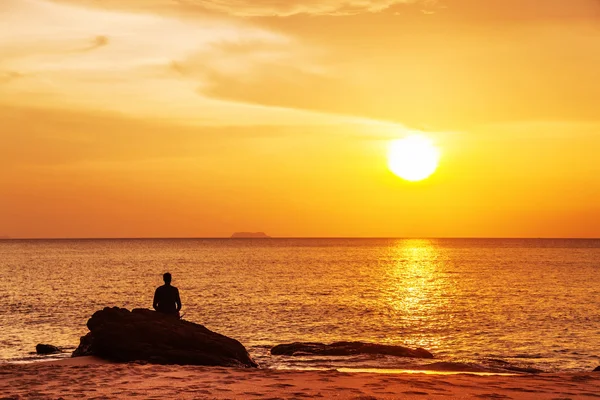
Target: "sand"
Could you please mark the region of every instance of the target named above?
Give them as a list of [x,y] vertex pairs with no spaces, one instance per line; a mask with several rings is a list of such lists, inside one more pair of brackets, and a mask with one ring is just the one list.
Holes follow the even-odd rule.
[[90,357],[34,364],[0,364],[0,399],[102,399],[125,398],[154,399],[252,399],[258,400],[320,398],[368,400],[385,399],[548,399],[600,399],[600,373],[552,374],[502,376],[484,376],[469,374],[440,374],[410,373],[396,374],[350,373],[331,371],[292,371],[261,369],[256,370],[181,366],[169,366],[134,364],[113,364]]

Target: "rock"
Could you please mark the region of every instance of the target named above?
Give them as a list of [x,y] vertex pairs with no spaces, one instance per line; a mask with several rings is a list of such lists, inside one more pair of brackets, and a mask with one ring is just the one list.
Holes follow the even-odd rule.
[[594,372],[600,372],[600,366],[596,367],[593,371]]
[[57,347],[52,345],[46,344],[37,344],[36,347],[36,353],[40,355],[47,355],[52,354],[61,353],[61,350]]
[[344,356],[362,354],[375,354],[388,355],[400,357],[407,357],[431,359],[435,357],[428,351],[422,348],[412,349],[400,346],[382,345],[359,342],[338,342],[328,345],[320,343],[301,343],[298,342],[290,344],[283,344],[275,346],[271,350],[272,355],[302,356],[309,355],[332,356]]
[[145,309],[135,309],[131,311],[117,307],[107,308],[93,314],[86,324],[90,332],[81,338],[80,345],[73,353],[73,357],[92,355],[112,361],[119,362],[143,361],[156,364],[202,365],[211,366],[258,367],[242,344],[236,340],[211,331],[204,326]]

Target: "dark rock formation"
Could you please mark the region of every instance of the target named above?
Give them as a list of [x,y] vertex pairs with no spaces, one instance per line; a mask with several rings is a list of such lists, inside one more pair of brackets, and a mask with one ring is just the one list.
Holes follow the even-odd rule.
[[242,344],[236,340],[213,332],[201,325],[186,321],[180,320],[175,317],[144,309],[135,309],[131,311],[115,307],[98,311],[86,322],[90,332],[81,339],[79,347],[73,352],[73,357],[92,355],[118,362],[144,361],[159,364],[201,365],[212,366],[257,367]]
[[236,232],[230,237],[233,238],[270,238],[270,236],[269,236],[263,232]]
[[271,355],[302,356],[308,355],[329,356],[345,356],[361,354],[377,354],[401,357],[426,358],[428,359],[435,358],[432,354],[423,348],[413,349],[400,346],[385,345],[357,342],[338,342],[328,345],[320,343],[297,343],[277,345],[271,349]]
[[36,353],[40,355],[47,355],[52,354],[61,353],[61,350],[57,347],[52,345],[46,344],[37,344],[36,347]]
[[600,372],[600,366],[596,367],[593,371],[594,372]]

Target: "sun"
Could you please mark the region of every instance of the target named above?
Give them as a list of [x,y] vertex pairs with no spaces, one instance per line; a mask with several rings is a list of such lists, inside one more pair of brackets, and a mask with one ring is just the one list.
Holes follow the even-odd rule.
[[405,180],[414,182],[423,180],[431,176],[437,169],[440,157],[440,153],[437,147],[435,147],[431,140],[421,135],[412,135],[401,139],[394,140],[389,144],[388,161],[388,166],[391,172]]

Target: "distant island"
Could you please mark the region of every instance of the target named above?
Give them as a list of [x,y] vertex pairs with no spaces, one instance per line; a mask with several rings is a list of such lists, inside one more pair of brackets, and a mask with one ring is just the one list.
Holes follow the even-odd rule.
[[230,237],[233,238],[272,238],[263,232],[236,232]]

